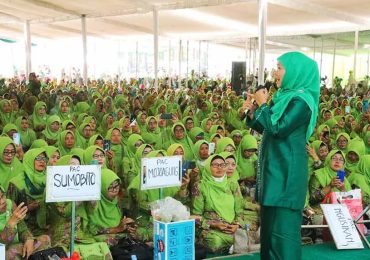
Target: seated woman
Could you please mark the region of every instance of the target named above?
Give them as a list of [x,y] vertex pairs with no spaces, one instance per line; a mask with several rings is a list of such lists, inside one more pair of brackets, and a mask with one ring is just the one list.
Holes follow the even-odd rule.
[[48,159],[44,148],[36,148],[28,151],[24,156],[23,164],[24,166],[24,172],[15,177],[10,180],[8,191],[8,197],[18,204],[23,202],[27,205],[29,213],[25,220],[27,225],[33,234],[38,235],[44,234],[48,228],[47,225],[47,218],[44,191],[46,182],[46,168]]
[[192,195],[194,196],[192,213],[200,222],[199,228],[200,232],[199,242],[211,252],[226,252],[234,242],[234,234],[239,226],[238,221],[241,211],[240,205],[237,198],[241,198],[241,194],[239,189],[232,190],[232,189],[225,173],[225,160],[219,155],[212,155],[207,159],[201,182],[192,190]]
[[21,144],[25,152],[29,149],[33,142],[37,139],[35,131],[31,128],[30,129],[29,120],[27,116],[21,116],[23,117],[18,117],[15,123],[18,129],[18,132],[20,135]]
[[[72,202],[57,202],[55,203],[47,203],[48,215],[50,219],[51,232],[50,233],[52,240],[52,246],[54,247],[59,246],[63,247],[65,251],[69,250],[71,235],[71,228],[72,206]],[[87,215],[84,202],[76,202],[75,232],[75,242],[88,243],[94,243],[95,241],[90,233],[85,231],[83,227],[87,227],[88,219],[88,215]],[[79,156],[74,154],[72,155],[66,155],[61,157],[57,163],[58,166],[79,165],[81,164],[81,160]]]
[[23,258],[27,259],[33,252],[46,249],[46,248],[50,247],[50,238],[46,235],[42,235],[36,238],[35,239],[23,220],[26,216],[28,211],[27,207],[23,202],[16,206],[11,200],[6,198],[6,194],[3,188],[0,185],[0,242],[6,246],[6,258],[4,259],[10,260]]
[[101,190],[101,201],[91,201],[87,203],[87,211],[89,220],[88,227],[89,232],[93,235],[96,241],[101,242],[106,242],[109,246],[113,246],[117,244],[119,239],[125,237],[129,233],[135,233],[136,229],[134,222],[131,218],[122,217],[121,207],[118,195],[120,191],[120,179],[114,172],[108,169],[102,169]]
[[60,116],[54,115],[51,116],[50,115],[46,122],[46,128],[41,132],[40,137],[41,138],[45,140],[48,144],[49,145],[55,145],[57,142],[59,137],[60,131],[61,133],[60,128],[61,121],[59,117]]
[[0,162],[0,184],[4,189],[5,192],[7,192],[9,183],[10,180],[19,174],[22,174],[23,169],[23,165],[17,157],[16,147],[13,141],[9,137],[5,136],[0,136],[0,153],[1,157]]
[[339,191],[347,191],[351,190],[351,186],[346,177],[344,177],[344,183],[337,177],[337,170],[344,170],[345,161],[345,157],[343,152],[339,150],[332,150],[328,155],[325,161],[325,166],[315,171],[314,172],[310,179],[309,187],[310,197],[310,204],[316,212],[321,212],[320,205],[327,195],[332,191],[336,192]]

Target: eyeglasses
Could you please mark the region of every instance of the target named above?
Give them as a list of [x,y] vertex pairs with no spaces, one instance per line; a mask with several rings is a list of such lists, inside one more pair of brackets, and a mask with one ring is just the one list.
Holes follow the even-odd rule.
[[236,165],[236,163],[226,163],[226,167],[232,166],[233,167],[237,166]]
[[121,184],[117,184],[113,186],[110,186],[108,189],[109,192],[119,191],[120,185]]
[[15,150],[4,150],[3,153],[3,155],[9,156],[13,156],[17,153],[16,152]]
[[348,140],[339,140],[338,138],[337,143],[339,143],[343,144],[348,143]]
[[226,166],[226,164],[224,163],[212,163],[211,166],[215,168],[225,168]]
[[46,162],[48,161],[48,158],[44,156],[37,156],[35,159],[35,161],[43,162],[41,161]]
[[93,154],[93,158],[96,159],[101,158],[105,158],[105,154],[101,153],[103,154]]
[[223,150],[226,152],[231,152],[229,153],[235,152],[235,149],[232,147],[227,147]]
[[181,128],[174,129],[174,132],[181,133],[185,132],[184,131],[184,129],[182,128]]
[[331,160],[333,161],[344,162],[344,159],[340,157],[332,157]]

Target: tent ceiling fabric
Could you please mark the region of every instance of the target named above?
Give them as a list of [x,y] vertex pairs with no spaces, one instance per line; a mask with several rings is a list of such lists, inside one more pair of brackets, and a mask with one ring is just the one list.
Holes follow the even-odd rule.
[[[177,39],[203,40],[245,48],[248,39],[258,36],[258,0],[134,0],[0,0],[0,37],[23,39],[23,33],[24,21],[28,20],[31,25],[32,38],[55,39],[80,36],[81,24],[80,18],[83,13],[87,18],[87,36],[106,38],[117,37],[133,37],[153,34],[153,10],[157,9],[159,13],[159,34]],[[268,0],[267,49],[276,49],[313,48],[314,43],[321,48],[321,34],[330,34],[322,37],[324,48],[332,48],[336,37],[338,50],[353,49],[355,30],[363,31],[360,35],[360,44],[370,43],[370,35],[366,31],[370,29],[370,17],[368,13],[370,6],[370,0],[355,0],[349,1],[327,0]]]

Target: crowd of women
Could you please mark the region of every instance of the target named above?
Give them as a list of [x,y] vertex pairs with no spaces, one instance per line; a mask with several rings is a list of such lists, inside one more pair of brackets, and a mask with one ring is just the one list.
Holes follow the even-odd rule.
[[[150,203],[161,198],[159,189],[140,191],[140,172],[141,158],[181,155],[183,159],[183,179],[180,187],[164,188],[164,196],[172,196],[187,206],[196,222],[197,242],[213,252],[224,252],[233,244],[234,234],[238,228],[247,226],[258,234],[259,224],[259,205],[254,199],[260,135],[247,128],[242,107],[244,99],[221,82],[193,81],[193,88],[183,88],[177,89],[161,84],[157,90],[141,88],[136,80],[124,83],[90,82],[88,88],[71,85],[59,86],[53,82],[44,85],[38,93],[14,81],[2,90],[0,105],[0,126],[2,133],[0,140],[0,242],[7,245],[7,259],[16,259],[29,256],[32,252],[52,246],[61,246],[68,250],[71,233],[71,203],[45,203],[46,166],[80,164],[98,164],[102,165],[101,200],[77,203],[75,244],[105,243],[110,247],[116,245],[120,239],[127,236],[145,242],[150,242],[153,236]],[[347,191],[354,188],[362,188],[364,205],[370,203],[370,110],[364,111],[362,107],[368,97],[358,96],[349,97],[344,93],[337,93],[322,88],[318,125],[307,146],[307,152],[310,156],[306,206],[317,214],[321,214],[319,205],[330,191]],[[345,168],[346,174],[343,183],[338,179],[336,171]]]

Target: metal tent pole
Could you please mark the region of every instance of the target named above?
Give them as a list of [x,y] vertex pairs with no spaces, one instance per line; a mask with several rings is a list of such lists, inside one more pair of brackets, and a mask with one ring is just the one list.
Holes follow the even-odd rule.
[[258,85],[263,85],[264,83],[264,73],[265,53],[266,34],[267,14],[267,0],[259,0],[259,10],[258,14],[259,20],[259,39],[258,43],[259,51],[259,62],[258,81]]
[[88,75],[87,56],[87,46],[86,27],[86,16],[84,13],[81,17],[81,32],[82,36],[83,54],[83,81],[85,85],[87,85]]

